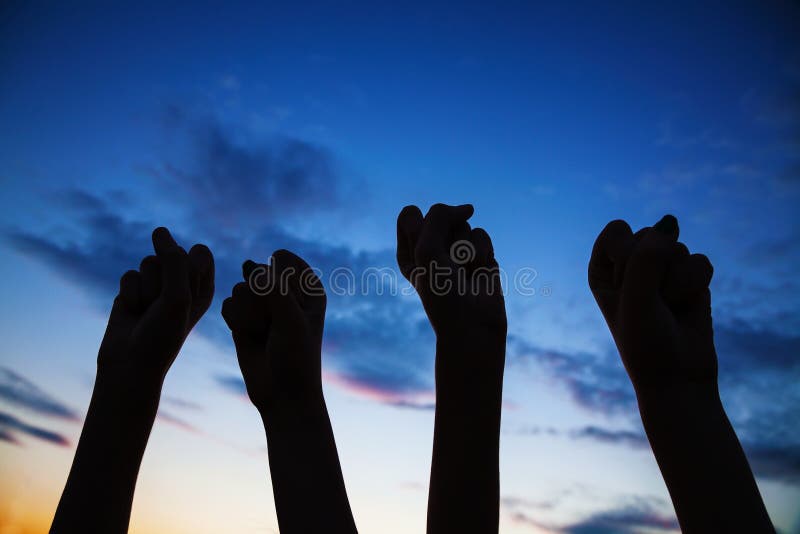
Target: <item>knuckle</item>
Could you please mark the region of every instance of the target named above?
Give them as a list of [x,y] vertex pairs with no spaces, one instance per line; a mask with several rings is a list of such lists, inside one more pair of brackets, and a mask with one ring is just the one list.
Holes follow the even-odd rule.
[[421,216],[421,212],[419,208],[415,205],[407,205],[402,208],[399,214],[398,219],[404,221],[417,216]]
[[234,299],[238,299],[242,298],[250,292],[250,287],[248,282],[240,282],[235,284],[232,290],[232,296]]
[[140,271],[150,269],[158,265],[159,263],[158,258],[154,255],[149,255],[144,257],[140,263]]

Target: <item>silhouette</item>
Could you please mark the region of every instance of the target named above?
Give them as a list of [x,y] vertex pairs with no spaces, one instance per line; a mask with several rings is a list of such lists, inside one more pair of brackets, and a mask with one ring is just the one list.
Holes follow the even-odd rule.
[[144,257],[138,271],[128,271],[121,277],[119,293],[113,304],[106,331],[99,350],[94,390],[72,466],[50,530],[54,533],[114,533],[127,531],[137,474],[157,411],[164,378],[188,334],[210,305],[214,292],[214,259],[205,245],[194,245],[188,253],[176,243],[166,228],[157,228],[152,235],[155,256]]
[[234,285],[231,296],[223,302],[222,315],[230,328],[249,397],[261,415],[267,437],[270,469],[280,531],[287,533],[354,533],[356,529],[347,496],[321,383],[321,348],[326,306],[326,296],[321,282],[304,260],[285,249],[273,252],[271,265],[258,264],[249,260],[243,264],[244,281]]
[[621,220],[611,221],[600,234],[594,245],[588,270],[589,285],[608,325],[635,390],[644,428],[670,494],[683,532],[774,532],[746,458],[720,401],[717,380],[717,359],[713,338],[709,284],[713,274],[713,266],[703,254],[690,254],[686,246],[678,241],[679,229],[676,218],[668,214],[652,227],[643,228],[634,234],[627,223]]
[[[611,332],[636,393],[642,421],[684,532],[774,532],[745,456],[719,399],[709,286],[714,268],[703,254],[692,254],[680,241],[677,219],[667,214],[655,225],[633,233],[625,221],[611,221],[595,241],[588,269],[589,285]],[[436,405],[427,526],[428,533],[497,533],[499,520],[499,441],[507,323],[499,269],[488,233],[469,224],[473,206],[435,204],[424,217],[417,206],[404,207],[397,219],[397,260],[402,273],[416,289],[436,336]],[[187,254],[164,227],[155,229],[152,238],[155,254],[122,276],[99,351],[94,391],[70,472],[50,532],[114,533],[127,531],[138,470],[158,408],[163,380],[192,328],[209,307],[214,294],[214,259],[208,247],[195,244]],[[249,398],[260,413],[265,430],[279,527],[284,533],[356,533],[322,387],[321,352],[327,298],[321,281],[303,259],[286,250],[277,250],[266,265],[247,260],[242,267],[243,278],[222,305],[222,315],[230,329]]]
[[[489,235],[481,228],[472,229],[467,221],[474,212],[472,205],[451,206],[436,203],[424,217],[417,206],[407,206],[399,213],[397,224],[397,260],[402,273],[415,287],[436,335],[436,362],[435,367],[436,405],[433,450],[428,507],[427,531],[431,534],[446,533],[497,532],[499,519],[499,441],[504,363],[507,324],[498,266]],[[467,256],[457,254],[460,246],[467,250]]]

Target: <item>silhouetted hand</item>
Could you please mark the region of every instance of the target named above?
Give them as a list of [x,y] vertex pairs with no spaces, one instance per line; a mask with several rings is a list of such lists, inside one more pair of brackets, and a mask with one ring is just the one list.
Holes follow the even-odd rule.
[[278,250],[273,253],[271,265],[259,265],[249,260],[243,266],[244,281],[235,285],[231,296],[223,301],[222,314],[231,331],[249,397],[262,414],[268,414],[272,410],[311,400],[317,402],[322,398],[321,371],[321,350],[326,304],[326,297],[322,283],[303,259],[286,250]]
[[498,267],[489,235],[481,228],[472,229],[467,221],[474,214],[472,205],[449,206],[444,204],[434,204],[424,218],[418,206],[407,206],[399,213],[397,224],[397,260],[402,273],[416,289],[437,337],[461,338],[467,335],[504,344],[507,329],[504,302]]
[[436,409],[427,526],[429,534],[458,532],[497,533],[499,518],[499,437],[507,324],[499,271],[490,238],[482,228],[472,229],[467,222],[473,212],[472,205],[450,206],[436,203],[424,217],[417,206],[407,206],[400,213],[397,223],[397,260],[402,273],[415,286],[436,335]]
[[690,254],[686,246],[677,241],[679,230],[676,218],[667,215],[651,228],[643,228],[634,235],[628,224],[620,220],[610,222],[596,240],[588,269],[589,285],[610,329],[635,390],[642,422],[670,494],[682,529],[683,533],[732,532],[770,533],[774,532],[743,451],[722,406],[717,385],[717,357],[714,349],[709,285],[713,272],[712,264],[702,254]]
[[636,388],[684,383],[716,383],[717,363],[713,340],[709,285],[714,269],[705,255],[690,254],[686,246],[678,241],[679,230],[676,218],[667,215],[652,228],[644,228],[634,235],[626,222],[619,220],[610,222],[596,239],[589,267],[589,285],[607,322],[631,379]]
[[152,235],[156,255],[146,257],[141,263],[139,271],[128,271],[121,277],[119,294],[115,299],[98,356],[97,374],[91,401],[70,473],[51,527],[51,533],[95,532],[122,533],[127,531],[137,475],[158,407],[164,377],[190,331],[210,305],[214,291],[214,262],[210,251],[203,245],[195,245],[188,254],[174,240],[166,228],[157,228]]
[[271,265],[257,264],[249,260],[243,264],[244,281],[235,285],[231,296],[223,302],[222,314],[231,331],[249,397],[261,414],[267,436],[270,468],[280,531],[290,534],[312,532],[353,533],[356,529],[348,501],[321,383],[321,348],[326,305],[326,297],[322,283],[303,259],[286,250],[273,252]]
[[121,378],[128,380],[145,377],[154,379],[160,385],[190,331],[209,307],[214,293],[214,259],[206,245],[195,244],[188,253],[176,243],[167,229],[162,227],[152,233],[153,246],[156,254],[143,258],[139,270],[129,270],[121,277],[119,293],[114,302],[98,357],[99,373],[119,372]]

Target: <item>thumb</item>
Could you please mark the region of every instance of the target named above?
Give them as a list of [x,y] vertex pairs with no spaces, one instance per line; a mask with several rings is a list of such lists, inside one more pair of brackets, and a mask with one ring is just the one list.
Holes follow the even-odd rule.
[[675,244],[679,234],[677,220],[672,215],[666,215],[654,226],[643,231],[641,239],[632,252],[626,266],[622,286],[621,303],[629,310],[636,310],[649,305],[660,297],[660,289],[666,273],[671,257],[675,250]]

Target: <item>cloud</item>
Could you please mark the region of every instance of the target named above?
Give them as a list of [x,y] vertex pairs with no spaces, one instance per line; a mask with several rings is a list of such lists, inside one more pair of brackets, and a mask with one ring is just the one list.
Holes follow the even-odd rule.
[[202,432],[195,426],[185,420],[170,413],[160,408],[157,413],[157,419],[162,422],[189,433],[198,434],[202,434]]
[[522,360],[532,360],[541,365],[555,382],[564,386],[574,402],[587,410],[612,415],[636,413],[637,406],[634,391],[617,356],[609,351],[605,353],[573,352],[542,348],[516,336],[509,336],[508,343],[511,363]]
[[198,403],[181,398],[177,397],[169,396],[163,396],[161,400],[162,403],[168,404],[176,408],[181,410],[197,412],[204,411],[204,407]]
[[16,434],[20,434],[63,447],[67,447],[71,446],[70,441],[65,437],[59,433],[26,423],[14,416],[4,412],[0,412],[0,440],[17,445],[22,444]]
[[[415,398],[432,390],[433,335],[426,321],[422,324],[419,303],[397,298],[391,291],[378,292],[401,279],[395,268],[394,251],[355,251],[349,247],[301,238],[287,230],[299,220],[313,228],[331,221],[314,219],[321,214],[344,213],[340,200],[348,189],[334,157],[325,149],[298,139],[276,138],[257,142],[214,119],[175,105],[164,114],[164,125],[178,140],[175,147],[157,163],[146,168],[152,186],[147,205],[139,204],[132,195],[123,192],[68,190],[51,196],[58,217],[52,229],[16,229],[4,235],[12,248],[49,266],[58,274],[83,287],[107,310],[123,272],[137,267],[142,257],[152,253],[149,237],[153,228],[167,221],[153,219],[153,203],[167,218],[177,240],[186,245],[201,240],[213,250],[217,265],[217,293],[214,304],[195,330],[229,349],[231,337],[218,313],[220,303],[241,276],[239,265],[246,258],[266,261],[265,252],[284,247],[304,257],[312,265],[328,273],[340,268],[355,274],[350,294],[338,297],[330,291],[325,341],[325,367],[342,380],[338,384],[361,396],[387,395],[396,406],[429,408]],[[393,268],[395,282],[360,278],[367,268]]]
[[[399,399],[400,395],[415,396],[432,390],[433,334],[418,305],[396,295],[401,278],[395,267],[391,251],[355,252],[346,246],[333,246],[293,236],[277,225],[265,224],[260,230],[234,236],[223,229],[213,233],[206,231],[207,242],[214,252],[217,265],[217,293],[214,305],[197,327],[200,333],[228,348],[231,336],[218,314],[219,304],[233,285],[242,279],[238,266],[243,258],[251,257],[265,261],[263,249],[288,248],[304,257],[311,265],[330,275],[337,271],[348,275],[337,282],[346,285],[340,295],[330,289],[331,277],[322,276],[330,291],[325,340],[326,367],[342,379],[339,384],[356,393],[382,392],[392,397],[397,407],[418,404],[409,399]],[[84,287],[102,303],[104,311],[116,292],[119,276],[127,270],[136,267],[142,257],[150,253],[149,235],[154,225],[133,221],[114,213],[117,206],[106,197],[81,191],[71,191],[59,197],[81,228],[80,233],[66,237],[14,232],[6,236],[17,250],[57,269],[57,273]],[[389,268],[389,278],[360,276],[371,269]],[[195,232],[186,226],[174,233],[180,243],[191,243],[183,235]]]
[[538,532],[544,531],[554,534],[632,534],[642,532],[678,532],[679,525],[673,513],[663,511],[671,509],[669,504],[661,498],[637,496],[618,497],[611,507],[590,513],[582,519],[566,524],[541,519],[538,516],[557,507],[570,492],[565,493],[548,500],[532,500],[518,497],[506,496],[501,499],[501,506],[515,524],[530,526]]
[[241,376],[233,375],[218,375],[214,377],[215,382],[224,390],[229,393],[243,398],[247,398],[247,393],[245,384],[243,379]]
[[36,414],[75,422],[79,420],[79,416],[74,410],[57,400],[21,375],[5,367],[0,367],[0,398],[10,404],[21,407]]
[[578,439],[589,439],[603,443],[612,444],[621,444],[630,446],[636,448],[649,448],[649,443],[645,435],[641,432],[626,430],[611,430],[604,428],[590,425],[575,430],[570,433],[571,437]]
[[[800,336],[763,328],[758,328],[745,321],[729,319],[715,322],[715,341],[718,355],[720,391],[726,411],[734,426],[755,474],[760,477],[800,484]],[[635,395],[617,355],[612,352],[598,353],[560,351],[541,348],[513,336],[509,341],[510,363],[524,359],[536,361],[554,382],[564,387],[574,402],[588,411],[604,416],[621,416],[638,428],[640,424]],[[649,443],[641,432],[605,429],[596,425],[570,431],[570,437],[646,449]],[[530,434],[559,434],[558,430],[533,427],[521,431]],[[776,392],[780,392],[780,399],[776,400]]]
[[580,521],[560,528],[559,532],[566,534],[622,534],[639,532],[643,529],[654,529],[660,531],[674,532],[679,530],[679,525],[674,515],[666,515],[658,511],[644,499],[640,499],[635,502],[618,508],[596,513]]
[[267,139],[251,139],[241,128],[234,133],[214,116],[200,114],[181,106],[171,105],[164,112],[164,123],[179,147],[175,152],[183,154],[179,162],[175,156],[164,156],[162,161],[144,168],[155,179],[158,186],[184,198],[185,205],[201,225],[213,224],[232,229],[257,229],[282,217],[331,210],[339,205],[339,190],[342,184],[339,166],[332,153],[324,148],[300,139],[278,136]]
[[411,385],[415,382],[405,383],[397,377],[386,380],[382,377],[375,378],[367,374],[359,374],[353,376],[327,371],[323,374],[325,382],[332,384],[356,396],[374,401],[391,407],[426,411],[435,409],[434,394],[432,390],[427,388],[414,389]]
[[42,264],[51,268],[58,274],[106,298],[116,293],[119,279],[125,271],[138,267],[139,263],[144,256],[152,253],[150,234],[156,225],[132,220],[121,215],[112,195],[103,196],[80,190],[67,190],[56,195],[56,204],[63,209],[62,217],[78,228],[70,231],[37,233],[21,230],[13,230],[6,232],[5,238],[14,249],[23,254],[39,260]]

